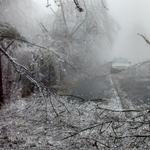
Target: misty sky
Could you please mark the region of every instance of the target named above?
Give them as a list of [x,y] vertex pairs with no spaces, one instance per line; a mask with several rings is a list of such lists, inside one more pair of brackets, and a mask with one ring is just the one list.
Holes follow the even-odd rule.
[[[106,0],[108,5],[109,10],[108,11],[113,18],[117,21],[120,27],[120,30],[115,40],[115,43],[113,49],[113,57],[127,57],[132,64],[147,60],[149,60],[150,56],[150,46],[148,46],[142,38],[142,37],[138,36],[137,33],[140,33],[144,35],[148,38],[150,39],[150,0]],[[40,10],[39,11],[40,14],[44,12],[48,14],[48,13],[52,12],[50,10],[45,7],[47,1],[45,0],[33,0],[38,6],[36,7]],[[54,9],[58,7],[54,4],[54,0],[49,0],[52,5]]]
[[150,48],[141,37],[136,34],[140,33],[147,36],[150,40],[150,0],[107,0],[108,5],[111,16],[119,23],[120,27],[120,31],[117,37],[115,44],[113,48],[114,56],[122,56],[126,57],[133,63],[141,62],[142,61],[149,60],[150,58]]
[[[36,8],[37,7],[39,11],[39,13],[48,14],[53,12],[49,9],[51,8],[44,7],[47,5],[47,0],[31,0],[36,4],[37,4]],[[49,2],[51,5],[51,6],[55,11],[57,9],[57,5],[55,4],[54,0],[49,0]]]

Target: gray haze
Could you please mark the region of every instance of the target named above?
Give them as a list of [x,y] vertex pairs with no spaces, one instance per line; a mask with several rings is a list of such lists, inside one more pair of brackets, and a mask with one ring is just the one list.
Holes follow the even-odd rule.
[[[120,31],[116,37],[114,45],[112,49],[113,52],[109,54],[110,55],[111,54],[112,56],[111,58],[116,57],[126,57],[133,64],[144,61],[149,60],[150,52],[150,46],[148,46],[142,38],[142,37],[138,36],[137,33],[140,33],[144,35],[149,39],[150,39],[150,27],[149,29],[150,23],[150,1],[148,0],[107,0],[108,7],[109,9],[108,11],[112,18],[116,20],[120,27]],[[47,14],[51,12],[50,10],[45,7],[46,3],[46,1],[40,0],[41,1],[33,0],[37,5],[38,10],[39,14],[44,14],[41,12],[45,12]],[[53,0],[50,0],[53,9],[56,10],[57,6],[55,5]],[[110,59],[110,57],[109,58],[108,62]]]
[[120,30],[114,44],[113,51],[113,57],[118,56],[127,57],[132,63],[132,64],[147,60],[149,60],[150,56],[150,46],[148,46],[142,38],[143,37],[138,36],[137,33],[140,33],[144,35],[149,39],[150,39],[150,8],[150,1],[148,0],[107,0],[109,11],[111,15],[118,23],[120,27]]
[[[140,33],[144,35],[149,39],[150,39],[150,32],[149,28],[150,22],[150,1],[148,0],[107,0],[107,7],[109,8],[108,12],[112,17],[115,21],[116,20],[120,27],[120,30],[115,38],[115,42],[113,47],[112,48],[112,53],[110,50],[106,55],[106,50],[102,51],[101,52],[99,57],[103,57],[106,61],[110,61],[114,57],[125,57],[129,59],[129,60],[132,64],[144,61],[149,60],[150,52],[150,45],[149,47],[143,39],[143,38],[137,35],[137,33]],[[45,8],[47,0],[33,0],[31,1],[27,0],[26,5],[22,5],[22,7],[26,9],[21,9],[22,13],[20,13],[20,4],[16,9],[16,4],[13,8],[13,6],[9,7],[7,5],[6,13],[9,9],[10,13],[11,14],[7,13],[6,17],[12,24],[12,25],[17,27],[17,28],[26,38],[30,39],[35,36],[38,35],[41,29],[39,26],[40,20],[44,23],[46,22],[45,26],[50,28],[49,24],[53,20],[52,16],[47,17],[49,16],[47,15],[52,14],[52,12],[49,8]],[[58,7],[54,2],[54,0],[50,0],[51,5],[55,12]],[[21,19],[24,18],[24,20]],[[15,12],[14,10],[15,7]],[[112,55],[111,57],[109,56]]]

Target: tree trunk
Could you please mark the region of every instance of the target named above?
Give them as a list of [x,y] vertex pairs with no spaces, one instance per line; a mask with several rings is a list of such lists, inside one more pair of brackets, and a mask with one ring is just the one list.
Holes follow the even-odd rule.
[[0,108],[1,106],[4,102],[3,93],[3,86],[2,73],[2,61],[1,63],[2,59],[2,56],[0,51]]

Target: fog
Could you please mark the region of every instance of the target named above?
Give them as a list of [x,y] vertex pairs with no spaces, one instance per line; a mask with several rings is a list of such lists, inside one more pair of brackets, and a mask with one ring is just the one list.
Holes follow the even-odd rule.
[[[106,10],[118,24],[120,28],[119,32],[115,38],[113,47],[109,48],[112,49],[109,51],[107,46],[102,46],[103,51],[98,51],[98,55],[99,59],[104,58],[107,62],[112,60],[115,57],[126,57],[133,64],[144,61],[149,60],[150,52],[150,46],[148,46],[141,36],[137,35],[137,33],[143,34],[145,36],[149,39],[150,39],[150,32],[149,28],[150,22],[150,11],[149,7],[150,5],[150,1],[148,0],[143,1],[141,0],[116,0],[110,1],[112,0],[106,0],[107,2],[107,6],[109,10]],[[5,16],[12,24],[14,26],[29,40],[33,37],[39,34],[41,29],[39,26],[39,22],[45,23],[46,22],[45,26],[48,27],[47,25],[52,19],[52,17],[48,14],[53,14],[52,10],[51,9],[46,7],[48,1],[44,0],[34,0],[30,1],[26,1],[24,7],[22,2],[22,6],[21,4],[22,9],[21,10],[19,4],[18,7],[14,6],[8,7],[8,4],[7,7],[6,12],[10,12],[11,13]],[[54,0],[49,0],[49,2],[54,11],[56,11],[58,7],[54,2]],[[48,19],[45,17],[49,16],[49,18]],[[21,11],[23,13],[20,13],[20,9]],[[15,11],[13,10],[15,7]],[[102,42],[103,44],[103,39]]]
[[[120,30],[115,38],[114,46],[112,48],[112,53],[110,52],[112,56],[111,58],[118,57],[126,57],[133,64],[144,61],[149,60],[150,52],[150,48],[142,38],[141,36],[137,35],[137,33],[141,33],[149,39],[150,39],[150,31],[149,27],[150,23],[150,8],[149,10],[150,5],[150,1],[148,0],[143,1],[141,0],[112,0],[114,1],[107,0],[108,8],[109,8],[108,13],[111,15],[114,20],[116,20],[120,27]],[[52,13],[52,11],[51,10],[46,8],[46,1],[41,1],[33,0],[37,6],[36,7],[36,12],[38,12],[40,17],[41,14],[45,15],[46,14]],[[53,0],[50,0],[51,5],[54,10],[58,9],[57,8],[57,7]],[[110,56],[108,60],[109,62],[110,58]]]
[[150,39],[150,28],[149,30],[150,22],[150,8],[149,10],[150,5],[150,1],[148,0],[120,0],[116,0],[110,1],[107,0],[109,11],[111,15],[118,23],[120,27],[120,30],[114,44],[113,51],[113,57],[125,57],[129,59],[129,60],[132,64],[144,61],[149,60],[150,52],[150,48],[142,38],[136,33],[141,33],[149,39]]
[[[45,0],[32,0],[36,5],[36,9],[39,14],[44,14],[42,15],[53,13],[51,9],[46,7],[47,3],[47,1]],[[50,4],[52,9],[55,11],[56,11],[58,6],[55,4],[54,0],[50,0],[49,3]]]
[[[150,40],[150,33],[149,29],[150,21],[150,0],[23,0],[0,0],[0,117],[0,150],[9,149],[43,149],[47,150],[68,149],[96,149],[150,149],[150,116],[150,61],[145,63],[129,67],[130,63],[124,63],[126,59],[121,62],[117,59],[116,63],[110,63],[114,57],[123,57],[128,59],[131,63],[131,65],[149,60],[150,52],[150,47],[138,33]],[[60,5],[54,4],[60,1]]]

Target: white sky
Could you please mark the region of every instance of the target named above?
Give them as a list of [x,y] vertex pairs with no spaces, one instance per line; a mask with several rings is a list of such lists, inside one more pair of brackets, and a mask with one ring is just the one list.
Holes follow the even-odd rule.
[[[113,51],[114,57],[117,56],[127,57],[131,62],[136,63],[140,61],[148,60],[150,57],[150,46],[146,45],[145,41],[139,36],[138,37],[137,33],[141,33],[145,35],[150,39],[150,0],[106,0],[108,5],[109,10],[108,10],[112,17],[117,21],[120,26],[120,31],[115,41],[114,48],[113,46]],[[33,0],[37,5],[38,11],[39,9],[39,14],[43,14],[43,13],[47,14],[52,13],[50,9],[45,7],[47,3],[47,0]],[[53,9],[56,10],[57,8],[56,3],[55,5],[54,0],[49,0],[50,4],[51,4]]]
[[[50,10],[51,9],[46,7],[47,3],[47,0],[32,0],[36,5],[37,3],[37,7],[39,11],[39,13],[43,14],[42,13],[44,14],[48,14],[53,12]],[[58,9],[57,8],[57,6],[54,2],[54,0],[49,0],[49,4],[51,4],[51,6],[53,9],[54,10]]]
[[150,59],[150,46],[147,45],[141,37],[137,35],[137,33],[141,33],[145,35],[150,39],[150,0],[107,0],[109,10],[111,15],[119,24],[121,29],[116,40],[116,42],[113,48],[114,56],[124,56],[128,58],[132,63],[135,63]]

